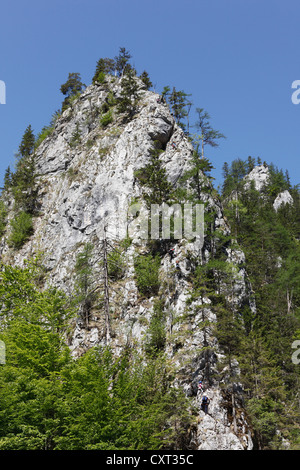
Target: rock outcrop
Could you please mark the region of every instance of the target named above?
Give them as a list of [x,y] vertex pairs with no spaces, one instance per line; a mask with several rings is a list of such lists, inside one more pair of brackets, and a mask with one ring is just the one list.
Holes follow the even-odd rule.
[[294,201],[291,195],[288,190],[286,190],[278,194],[273,204],[273,206],[276,212],[278,211],[279,207],[280,207],[284,204],[293,205]]
[[264,165],[258,165],[244,178],[245,184],[245,189],[249,189],[252,181],[254,182],[254,186],[257,191],[262,191],[263,188],[268,184],[270,176],[268,167]]
[[[76,257],[86,242],[94,244],[96,260],[103,238],[103,226],[112,243],[125,236],[128,228],[132,229],[132,241],[124,254],[126,266],[123,278],[115,283],[111,299],[111,332],[110,343],[116,353],[130,341],[141,348],[153,310],[153,297],[145,298],[139,294],[135,278],[134,256],[147,251],[147,243],[133,227],[136,221],[128,218],[128,210],[134,201],[142,199],[143,190],[134,173],[148,164],[153,141],[159,141],[162,149],[161,159],[170,183],[176,186],[190,165],[193,147],[175,121],[167,105],[158,102],[158,95],[141,88],[139,107],[133,119],[127,122],[116,112],[112,122],[104,127],[100,125],[101,109],[110,92],[119,97],[120,81],[111,77],[106,84],[89,86],[56,123],[53,133],[43,141],[37,150],[37,170],[39,177],[39,214],[34,220],[34,236],[17,252],[13,252],[5,243],[2,247],[2,257],[4,261],[22,264],[23,260],[39,252],[43,253],[43,261],[49,273],[49,282],[70,293],[74,284],[74,269]],[[208,415],[202,411],[196,385],[199,378],[205,380],[204,335],[202,324],[204,310],[206,322],[213,324],[217,321],[209,298],[202,297],[190,304],[190,275],[197,263],[210,259],[212,247],[204,241],[200,254],[197,246],[191,240],[174,240],[174,257],[162,252],[160,271],[161,288],[165,302],[167,342],[165,350],[177,371],[176,386],[183,387],[192,402],[198,409],[197,425],[191,438],[190,447],[196,449],[252,449],[251,429],[242,406],[242,395],[239,384],[237,364],[236,370],[234,411],[232,405],[230,387],[223,386],[215,379],[208,384],[207,392],[211,399]],[[74,325],[70,347],[75,358],[94,345],[105,343],[105,326],[102,312],[95,312],[87,326],[78,320]],[[237,311],[250,298],[243,253],[228,246],[227,259],[232,269],[232,300]],[[230,230],[224,218],[220,202],[211,194],[209,183],[203,175],[203,201],[215,212],[214,226],[229,236]],[[210,328],[206,340],[214,352],[207,357],[211,370],[215,370],[218,359],[224,356]]]

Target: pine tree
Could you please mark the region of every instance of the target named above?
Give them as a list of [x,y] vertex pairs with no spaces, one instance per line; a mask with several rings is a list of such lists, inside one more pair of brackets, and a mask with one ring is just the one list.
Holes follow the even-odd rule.
[[92,83],[94,84],[99,81],[102,81],[104,76],[107,74],[112,74],[115,69],[115,62],[113,59],[105,58],[100,58],[97,63],[96,68],[94,75],[92,79]]
[[140,96],[139,90],[139,86],[137,81],[135,75],[131,69],[123,77],[121,81],[121,90],[120,97],[118,101],[117,108],[118,112],[125,114],[125,119],[129,119],[133,117],[137,110],[139,100]]
[[33,152],[34,148],[35,139],[33,131],[31,125],[29,125],[26,129],[23,135],[21,142],[19,146],[19,152],[20,156],[25,158],[30,156]]
[[72,99],[80,94],[85,86],[81,81],[81,77],[79,73],[69,73],[68,78],[68,79],[65,83],[61,85],[60,90],[66,97],[62,105],[62,112],[65,111],[70,104]]
[[194,150],[190,164],[190,169],[185,172],[181,179],[182,184],[175,192],[176,196],[180,202],[185,202],[185,200],[198,201],[202,201],[204,193],[211,190],[209,183],[213,178],[210,174],[211,170],[214,168],[210,161],[206,158],[199,158],[198,148],[197,150]]
[[169,86],[165,86],[163,89],[162,93],[161,94],[163,101],[167,101],[168,99],[168,97],[170,93],[170,88]]
[[128,73],[129,71],[133,72],[133,68],[132,67],[129,63],[130,58],[132,57],[129,51],[127,51],[125,47],[120,47],[119,51],[119,55],[115,57],[115,69],[118,77],[122,77],[125,73]]
[[299,403],[296,397],[299,384],[299,375],[291,359],[291,344],[300,332],[299,314],[300,310],[299,273],[299,248],[294,234],[299,233],[297,219],[299,219],[298,190],[293,193],[294,204],[281,208],[276,212],[273,207],[274,197],[289,184],[286,175],[272,164],[268,165],[270,174],[269,181],[264,190],[259,192],[252,187],[245,189],[242,180],[254,163],[248,159],[244,162],[240,160],[234,161],[225,176],[226,196],[234,190],[238,190],[238,200],[233,202],[232,208],[226,200],[226,214],[230,225],[236,233],[238,242],[245,255],[247,275],[255,298],[256,313],[250,312],[248,308],[243,308],[240,313],[245,325],[245,332],[237,352],[238,361],[241,367],[243,383],[247,393],[246,406],[251,418],[259,448],[264,449],[280,449],[282,444],[278,431],[296,445],[299,440],[296,429],[299,416]]
[[248,156],[247,163],[247,172],[249,173],[254,169],[255,165],[255,158],[254,158],[250,156]]
[[160,156],[163,151],[158,148],[159,142],[155,142],[156,145],[150,152],[151,155],[149,164],[145,167],[135,172],[135,177],[139,180],[142,185],[144,185],[150,189],[150,193],[145,193],[144,198],[147,203],[149,210],[152,204],[161,204],[164,202],[168,203],[172,196],[173,189],[172,184],[168,181],[166,171],[163,167],[161,162]]
[[183,121],[184,118],[188,117],[191,105],[191,102],[187,101],[187,97],[191,95],[187,95],[184,91],[177,91],[175,87],[173,87],[173,89],[169,96],[168,100],[172,110],[175,119],[182,129],[185,130],[185,125]]
[[213,129],[209,123],[210,115],[202,108],[195,108],[198,115],[198,120],[195,125],[196,129],[201,132],[200,136],[201,142],[201,157],[204,158],[204,149],[205,145],[209,145],[212,147],[218,147],[217,139],[224,138],[226,137],[218,131]]
[[12,176],[11,181],[13,193],[15,200],[15,207],[31,214],[33,214],[35,209],[37,194],[36,180],[35,155],[34,150],[35,138],[30,124],[26,129],[19,147],[19,152],[17,155],[16,171]]
[[223,177],[224,179],[222,187],[222,193],[223,197],[227,197],[234,191],[240,192],[244,184],[243,178],[248,174],[248,163],[239,158],[232,161],[230,167],[226,161],[223,166]]
[[12,173],[10,167],[9,165],[5,172],[4,179],[4,188],[3,186],[4,191],[6,191],[11,187],[12,183]]
[[140,78],[145,85],[148,91],[153,85],[152,83],[147,72],[145,71],[144,70],[140,76]]

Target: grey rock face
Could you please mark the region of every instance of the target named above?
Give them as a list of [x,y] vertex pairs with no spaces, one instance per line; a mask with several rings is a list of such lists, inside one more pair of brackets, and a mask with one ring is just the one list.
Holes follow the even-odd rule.
[[284,192],[279,193],[275,200],[273,204],[275,211],[277,211],[279,207],[280,207],[284,204],[286,204],[293,205],[294,201],[291,195],[288,190],[282,191]]
[[[12,253],[5,244],[2,248],[2,258],[7,261],[22,264],[23,260],[40,251],[44,252],[44,263],[49,272],[49,281],[68,292],[72,292],[76,256],[86,242],[92,242],[95,248],[95,260],[103,235],[103,226],[107,225],[107,235],[112,242],[125,237],[127,228],[132,229],[132,243],[126,252],[126,270],[124,278],[114,286],[117,293],[111,293],[112,305],[118,297],[119,307],[113,307],[111,319],[112,327],[111,345],[117,353],[130,340],[141,348],[153,310],[153,298],[142,298],[138,293],[133,264],[134,256],[147,250],[146,241],[141,239],[134,227],[134,218],[128,220],[128,210],[134,201],[141,200],[142,189],[135,177],[135,171],[147,165],[154,140],[159,140],[164,150],[161,158],[170,182],[176,186],[190,164],[193,148],[181,129],[176,123],[167,106],[157,102],[157,94],[142,89],[138,112],[130,122],[124,123],[122,116],[114,113],[113,122],[104,127],[100,125],[101,108],[111,89],[117,97],[120,88],[119,81],[111,78],[109,86],[91,85],[57,121],[53,134],[44,140],[37,150],[37,169],[39,176],[39,194],[40,214],[34,221],[35,235],[16,253]],[[203,319],[213,325],[217,320],[210,306],[211,302],[205,295],[189,306],[190,286],[189,276],[193,269],[193,258],[200,262],[208,260],[211,256],[210,247],[204,243],[201,255],[195,244],[183,239],[174,243],[175,254],[173,259],[166,253],[162,258],[160,269],[161,293],[165,301],[167,342],[166,351],[178,371],[177,386],[183,387],[199,409],[198,425],[190,444],[197,449],[250,449],[252,444],[249,428],[240,403],[236,404],[239,416],[233,426],[225,399],[217,382],[208,389],[212,399],[209,416],[200,410],[200,401],[195,392],[196,379],[205,375],[205,363],[202,351],[204,342]],[[70,347],[75,358],[91,347],[105,342],[103,314],[97,312],[86,329],[79,321],[74,328]],[[232,272],[234,297],[232,301],[236,310],[247,300],[248,292],[243,253],[229,248],[227,253]],[[203,199],[216,213],[214,225],[226,234],[230,234],[230,229],[224,219],[220,203],[207,190],[209,184],[203,176]],[[206,340],[215,352],[209,359],[212,370],[216,367],[217,358],[223,354],[209,327]],[[73,139],[77,130],[80,134],[80,141]],[[176,259],[180,264],[180,276],[176,270]],[[193,314],[186,316],[187,311]]]
[[245,189],[250,188],[251,181],[255,182],[254,183],[254,186],[256,190],[260,191],[264,188],[263,187],[267,185],[269,181],[269,170],[266,166],[262,165],[259,165],[254,168],[245,178]]

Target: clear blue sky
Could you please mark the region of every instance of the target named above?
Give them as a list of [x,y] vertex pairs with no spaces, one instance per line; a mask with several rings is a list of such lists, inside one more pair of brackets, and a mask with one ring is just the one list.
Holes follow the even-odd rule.
[[11,0],[1,4],[0,42],[1,46],[0,79],[6,83],[6,104],[0,104],[0,180],[8,165],[12,165],[25,128],[31,124],[36,134],[49,123],[53,112],[60,108],[63,98],[59,88],[66,80],[69,72],[79,72],[84,83],[90,85],[98,58],[117,56],[120,47],[126,47],[133,56],[133,64],[139,73],[146,69],[159,92],[166,84],[191,94],[194,108],[201,107],[210,113],[212,126],[227,136],[217,149],[210,150],[207,154],[215,167],[213,174],[218,185],[221,181],[221,171],[224,161],[230,162],[236,158],[259,157],[289,172],[292,184],[300,183],[300,133],[300,105],[294,105],[291,100],[293,80],[300,80],[299,52],[300,36],[300,0],[97,0]]

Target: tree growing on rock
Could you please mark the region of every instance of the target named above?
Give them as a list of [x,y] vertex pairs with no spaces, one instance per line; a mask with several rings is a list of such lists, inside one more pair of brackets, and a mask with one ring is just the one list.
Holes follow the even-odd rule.
[[26,128],[19,146],[19,151],[17,155],[16,171],[11,177],[11,183],[13,194],[15,201],[15,207],[18,211],[20,209],[32,215],[35,209],[37,195],[36,178],[36,171],[35,166],[36,166],[34,149],[35,141],[35,137],[31,125]]
[[100,81],[101,82],[106,74],[110,74],[114,72],[115,68],[115,63],[114,59],[106,58],[100,58],[97,63],[95,72],[92,81],[93,84]]
[[127,74],[130,70],[132,71],[133,69],[129,62],[130,58],[132,57],[129,51],[127,51],[125,47],[120,47],[119,51],[119,55],[115,57],[115,69],[118,77],[122,77],[126,72]]
[[177,91],[174,86],[173,89],[169,96],[169,103],[173,112],[173,114],[178,124],[181,128],[185,130],[185,125],[183,119],[188,117],[191,106],[191,102],[186,99],[190,96],[183,91]]
[[151,155],[149,164],[143,168],[135,172],[135,177],[139,180],[141,184],[149,188],[151,193],[145,193],[144,197],[149,209],[151,206],[151,204],[161,204],[164,202],[169,202],[172,194],[173,189],[172,184],[168,180],[166,171],[164,167],[163,169],[162,162],[160,156],[163,150],[159,149],[159,142],[155,141],[155,147],[150,151]]
[[212,147],[217,147],[218,145],[217,139],[224,138],[226,137],[223,134],[216,130],[212,128],[209,122],[210,116],[203,108],[195,108],[198,115],[198,120],[195,125],[196,129],[200,131],[199,139],[201,142],[201,158],[204,159],[204,149],[205,145],[209,145]]
[[75,271],[75,276],[76,280],[75,284],[76,296],[76,301],[79,306],[79,316],[83,321],[85,325],[88,325],[89,320],[92,308],[95,302],[96,298],[96,285],[95,287],[96,281],[92,264],[92,258],[93,244],[87,243],[83,248],[83,250],[78,254],[76,258]]
[[149,74],[145,71],[144,70],[140,76],[140,78],[145,85],[147,90],[149,90],[153,85],[150,79]]
[[71,103],[72,99],[80,94],[85,86],[81,81],[81,77],[79,73],[69,73],[68,78],[68,79],[65,83],[61,85],[60,90],[66,97],[62,105],[62,113]]
[[127,120],[128,119],[132,118],[136,112],[140,96],[139,91],[140,88],[133,70],[129,70],[123,77],[121,81],[121,90],[120,97],[118,101],[117,109],[119,113],[125,114]]

